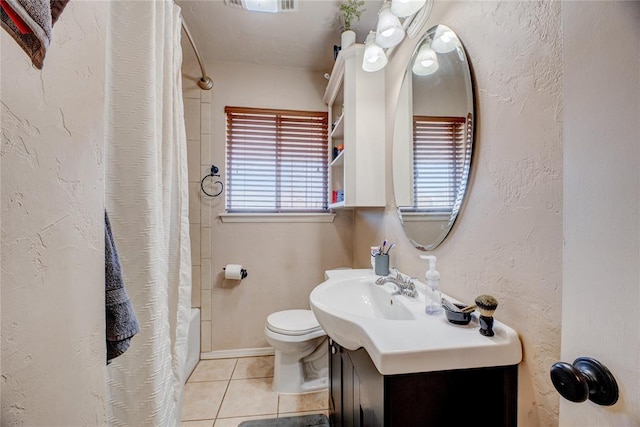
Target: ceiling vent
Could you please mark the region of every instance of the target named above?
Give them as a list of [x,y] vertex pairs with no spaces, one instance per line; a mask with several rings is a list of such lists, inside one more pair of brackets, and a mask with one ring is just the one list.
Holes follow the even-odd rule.
[[224,0],[225,4],[231,7],[248,10],[250,11],[275,13],[284,12],[298,12],[298,0]]

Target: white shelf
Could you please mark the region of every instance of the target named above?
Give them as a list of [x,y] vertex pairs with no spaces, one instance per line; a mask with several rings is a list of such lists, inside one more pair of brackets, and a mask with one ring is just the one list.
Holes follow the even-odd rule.
[[329,204],[329,209],[332,209],[341,208],[345,207],[345,202],[343,201],[339,201],[341,202],[333,203]]
[[335,159],[331,162],[330,166],[333,167],[340,167],[344,165],[344,150],[342,150]]
[[331,132],[331,136],[332,140],[342,140],[344,137],[344,114],[342,114],[337,120],[335,123]]

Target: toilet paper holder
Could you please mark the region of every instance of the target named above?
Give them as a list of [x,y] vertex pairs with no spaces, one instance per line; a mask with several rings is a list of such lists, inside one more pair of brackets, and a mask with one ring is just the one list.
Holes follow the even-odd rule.
[[[240,271],[241,275],[240,281],[248,276],[248,271],[244,268],[243,267]],[[226,267],[223,267],[222,271],[226,271]]]

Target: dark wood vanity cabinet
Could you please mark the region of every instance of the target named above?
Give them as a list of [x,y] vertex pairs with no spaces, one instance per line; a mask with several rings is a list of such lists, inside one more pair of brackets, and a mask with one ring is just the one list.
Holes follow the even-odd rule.
[[366,351],[362,348],[355,351],[346,350],[330,339],[330,418],[332,427],[421,427],[469,424],[476,426],[496,427],[517,426],[517,365],[509,366],[393,375],[383,375],[378,372]]

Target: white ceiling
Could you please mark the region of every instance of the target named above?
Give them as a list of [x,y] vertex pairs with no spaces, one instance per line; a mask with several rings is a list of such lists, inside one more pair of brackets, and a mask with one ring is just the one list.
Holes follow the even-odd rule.
[[[204,63],[212,61],[224,61],[296,67],[326,72],[330,72],[333,66],[333,46],[340,44],[340,27],[337,21],[341,0],[299,0],[298,11],[278,14],[251,12],[227,6],[223,0],[175,0],[182,9],[182,15],[192,35]],[[358,43],[363,43],[369,31],[375,29],[378,11],[383,0],[365,0],[365,9],[360,21],[354,25]],[[191,49],[183,36],[183,48],[185,52],[185,58],[194,58]]]

